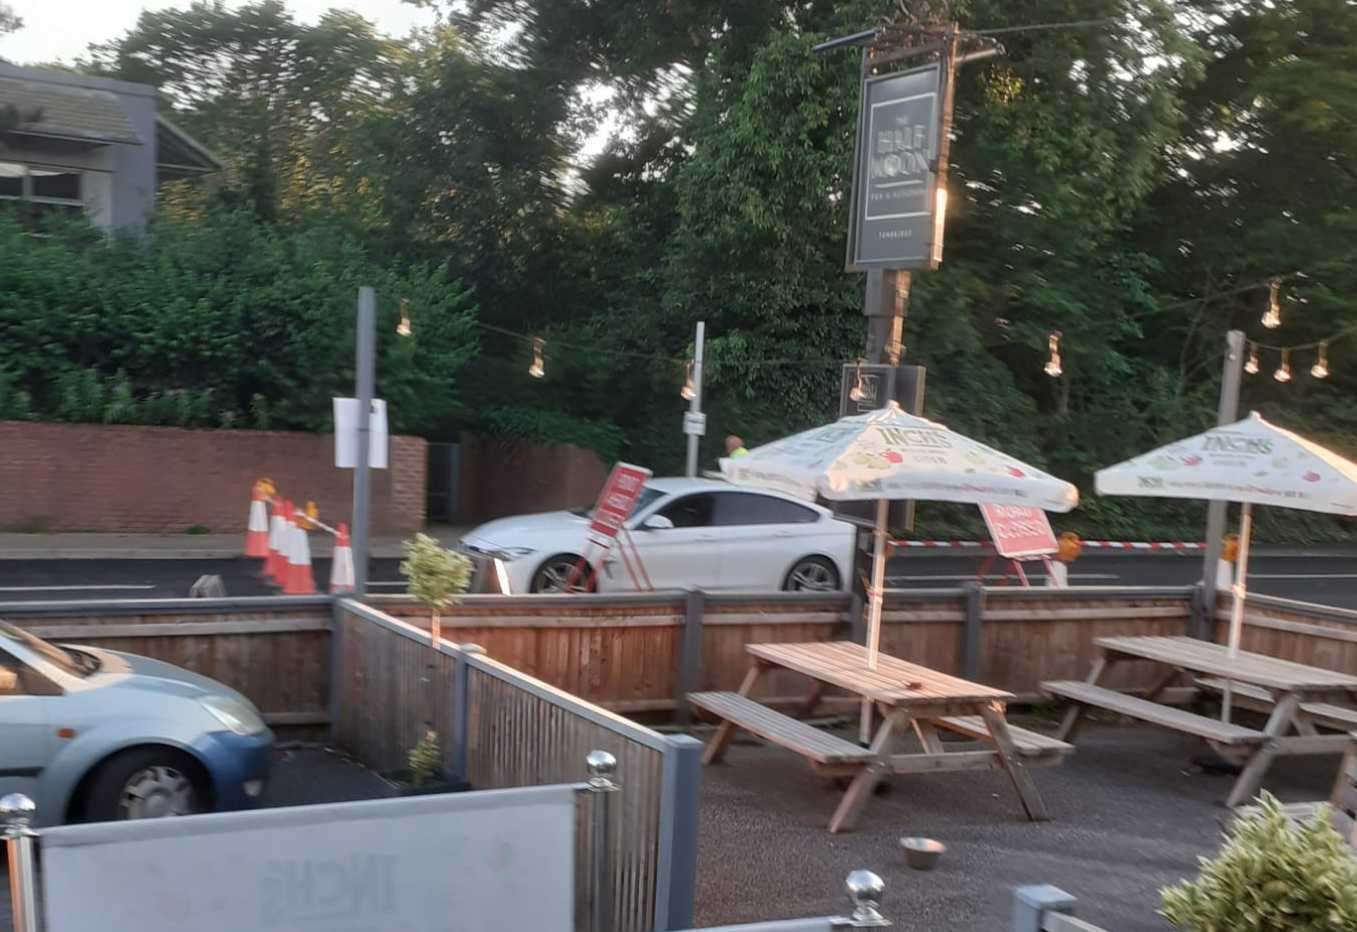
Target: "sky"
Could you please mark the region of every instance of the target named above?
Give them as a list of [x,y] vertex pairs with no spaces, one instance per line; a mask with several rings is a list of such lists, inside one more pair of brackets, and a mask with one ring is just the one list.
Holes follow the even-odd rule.
[[[0,57],[19,64],[69,61],[84,53],[89,44],[107,41],[132,28],[142,10],[189,5],[190,0],[5,0],[25,22],[24,28],[0,39]],[[417,8],[399,0],[287,0],[287,6],[298,20],[314,23],[325,10],[336,7],[353,10],[373,21],[379,30],[390,35],[403,36],[413,27],[432,24],[433,11]],[[228,2],[228,6],[239,6],[238,2]]]

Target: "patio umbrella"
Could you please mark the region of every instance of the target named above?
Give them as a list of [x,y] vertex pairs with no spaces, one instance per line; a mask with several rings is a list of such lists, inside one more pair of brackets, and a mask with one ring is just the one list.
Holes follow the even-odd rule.
[[894,401],[886,407],[863,415],[853,416],[755,448],[745,456],[720,460],[723,474],[731,483],[777,490],[812,501],[818,497],[838,501],[877,501],[872,581],[869,593],[868,636],[869,667],[875,669],[879,645],[888,501],[902,499],[980,504],[985,503],[1022,504],[1059,512],[1069,512],[1079,501],[1076,487],[936,423],[904,412]]
[[[1096,487],[1098,494],[1221,500],[1242,503],[1238,565],[1234,586],[1228,640],[1230,657],[1238,656],[1246,596],[1248,559],[1252,525],[1252,505],[1259,504],[1350,516],[1357,515],[1357,465],[1321,446],[1270,423],[1254,412],[1248,418],[1165,446],[1096,473]],[[1229,718],[1230,694],[1227,689],[1222,718]]]

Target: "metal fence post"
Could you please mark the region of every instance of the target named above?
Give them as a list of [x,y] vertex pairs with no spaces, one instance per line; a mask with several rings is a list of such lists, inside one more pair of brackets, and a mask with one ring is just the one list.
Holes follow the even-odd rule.
[[869,870],[856,870],[847,875],[845,887],[854,908],[850,916],[832,920],[832,926],[836,930],[881,928],[891,926],[892,922],[881,913],[880,906],[884,889],[884,880]]
[[689,736],[669,736],[663,762],[663,780],[660,802],[659,836],[654,925],[655,932],[688,929],[692,926],[696,887],[698,800],[702,768],[701,759],[703,743]]
[[973,581],[965,583],[966,600],[962,652],[962,664],[961,677],[973,680],[979,678],[982,647],[983,619],[985,595],[983,586],[978,582]]
[[676,722],[681,725],[690,724],[692,717],[692,712],[686,696],[700,688],[702,628],[705,604],[705,591],[698,589],[690,589],[686,593],[684,626],[682,634],[676,692]]
[[615,908],[613,889],[611,838],[613,800],[620,787],[613,779],[617,765],[615,757],[606,751],[594,750],[585,757],[589,776],[588,785],[590,792],[589,833],[589,870],[590,932],[613,932]]
[[1032,885],[1014,888],[1013,909],[1010,924],[1010,932],[1041,932],[1044,914],[1053,912],[1073,915],[1076,898],[1051,885]]
[[338,744],[341,719],[341,700],[342,634],[345,612],[342,598],[334,597],[331,603],[331,616],[329,654],[329,675],[327,703],[329,718],[329,736],[332,744]]
[[452,775],[469,782],[469,717],[470,655],[484,653],[483,647],[475,644],[460,644],[455,655],[452,696],[453,707],[451,716],[452,730],[449,751],[449,769]]
[[35,874],[35,840],[38,834],[30,828],[36,812],[34,801],[22,794],[9,794],[0,799],[0,831],[6,843],[10,879],[12,920],[14,932],[38,932],[37,897]]

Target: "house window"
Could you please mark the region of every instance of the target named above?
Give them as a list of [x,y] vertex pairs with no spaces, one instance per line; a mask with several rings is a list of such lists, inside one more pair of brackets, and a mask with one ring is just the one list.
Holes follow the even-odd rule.
[[21,201],[36,205],[43,205],[41,211],[70,209],[83,210],[84,204],[82,193],[82,174],[76,170],[43,167],[0,161],[0,200]]

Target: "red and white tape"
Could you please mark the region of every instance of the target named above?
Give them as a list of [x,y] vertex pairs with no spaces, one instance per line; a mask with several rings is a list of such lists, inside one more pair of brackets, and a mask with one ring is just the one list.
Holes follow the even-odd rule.
[[[1139,542],[1092,540],[1082,542],[1082,546],[1087,549],[1142,551],[1195,551],[1204,549],[1206,544],[1198,542]],[[945,540],[899,540],[891,542],[891,546],[901,549],[980,549],[992,547],[992,543],[985,541]]]

